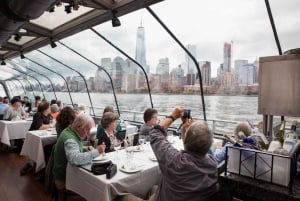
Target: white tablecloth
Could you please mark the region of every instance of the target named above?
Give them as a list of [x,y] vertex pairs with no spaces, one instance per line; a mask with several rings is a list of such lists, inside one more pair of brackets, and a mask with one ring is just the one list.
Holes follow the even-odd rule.
[[1,120],[0,123],[0,134],[1,142],[9,146],[11,145],[10,142],[10,140],[15,139],[22,139],[26,137],[26,133],[30,127],[32,122],[32,121],[21,120],[19,121],[5,121]]
[[[150,160],[154,155],[150,145],[144,145],[144,151],[134,152],[134,161],[137,166],[143,165],[142,171],[135,173],[128,174],[123,172],[119,170],[126,162],[126,154],[125,150],[120,150],[118,154],[120,160],[115,160],[117,152],[113,152],[106,154],[107,158],[113,161],[118,167],[118,171],[116,175],[111,179],[106,179],[106,175],[101,175],[97,176],[80,167],[72,166],[68,164],[67,168],[66,177],[66,188],[75,192],[80,195],[88,201],[109,201],[113,200],[116,196],[128,193],[132,193],[145,199],[148,192],[152,186],[159,183],[160,179],[160,171],[157,162]],[[183,149],[183,145],[182,140],[178,139],[178,137],[173,137],[172,142],[173,142],[173,146],[180,150]]]
[[55,128],[54,131],[38,130],[32,131],[28,131],[25,140],[20,154],[23,155],[27,156],[36,163],[36,172],[46,167],[46,164],[44,156],[44,151],[43,146],[55,143],[57,139],[57,135],[55,134],[54,136],[53,132],[56,133]]
[[101,175],[97,176],[86,170],[82,168],[74,166],[68,165],[67,170],[66,181],[66,185],[67,189],[71,190],[77,193],[83,197],[88,201],[110,201],[114,199],[117,195],[121,195],[130,192],[142,197],[146,196],[151,187],[155,184],[158,184],[160,177],[160,172],[158,167],[158,163],[150,160],[150,156],[154,156],[149,144],[149,147],[145,151],[135,152],[133,161],[137,167],[141,167],[143,169],[141,171],[134,173],[125,173],[119,170],[127,161],[126,157],[126,153],[124,149],[119,151],[118,155],[120,159],[115,161],[116,156],[116,152],[107,153],[106,156],[116,164],[117,164],[118,170],[117,174],[111,179],[106,179],[106,175]]

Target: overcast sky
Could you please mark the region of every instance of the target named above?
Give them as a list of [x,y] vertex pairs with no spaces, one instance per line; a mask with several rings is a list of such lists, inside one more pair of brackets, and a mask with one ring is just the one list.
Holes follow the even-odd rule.
[[[154,11],[184,45],[192,44],[197,46],[197,61],[211,61],[212,65],[212,75],[216,77],[216,70],[223,61],[223,43],[233,41],[233,59],[247,59],[252,62],[262,56],[278,55],[278,51],[276,45],[265,5],[265,1],[261,0],[166,0],[151,7]],[[185,61],[185,55],[183,51],[163,29],[147,10],[143,9],[127,15],[120,18],[122,25],[116,28],[112,27],[110,22],[97,26],[96,29],[126,52],[134,58],[135,52],[137,26],[142,22],[145,29],[146,39],[147,62],[151,67],[151,72],[154,72],[160,58],[168,57],[171,69]],[[270,3],[277,29],[281,45],[283,51],[294,48],[300,48],[300,0],[270,0]],[[97,58],[97,63],[101,57],[114,57],[121,54],[117,52],[89,30],[88,30],[62,41],[79,50],[83,51],[85,55],[93,59]]]

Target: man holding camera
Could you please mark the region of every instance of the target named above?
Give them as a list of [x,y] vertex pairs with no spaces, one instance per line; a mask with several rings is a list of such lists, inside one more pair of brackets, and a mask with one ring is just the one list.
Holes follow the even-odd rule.
[[[217,164],[212,155],[207,154],[213,141],[213,133],[205,122],[192,122],[191,117],[183,118],[185,109],[181,106],[174,109],[171,115],[160,121],[159,125],[155,125],[153,129],[150,131],[151,145],[154,153],[158,161],[162,176],[160,183],[156,191],[148,200],[163,201],[181,201],[185,200],[192,201],[205,201],[214,201],[214,196],[219,189],[218,180]],[[166,130],[177,118],[181,118],[183,122],[181,127],[183,135],[184,150],[179,150],[175,148],[168,142],[166,137],[167,135]],[[121,200],[142,200],[132,195],[124,195]]]

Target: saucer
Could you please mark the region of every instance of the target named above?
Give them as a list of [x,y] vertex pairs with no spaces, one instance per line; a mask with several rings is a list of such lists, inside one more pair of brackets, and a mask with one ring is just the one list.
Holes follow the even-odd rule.
[[135,146],[133,150],[134,152],[138,152],[143,151],[143,148],[140,146]]
[[137,166],[133,169],[126,168],[123,166],[125,165],[121,166],[120,171],[127,173],[135,173],[141,171],[143,168],[143,166]]
[[97,157],[92,160],[94,161],[101,161],[108,160],[108,157],[107,156],[103,156],[102,154]]

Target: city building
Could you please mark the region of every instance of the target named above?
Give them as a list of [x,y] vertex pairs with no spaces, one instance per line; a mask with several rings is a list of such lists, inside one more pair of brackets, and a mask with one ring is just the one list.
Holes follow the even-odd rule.
[[244,86],[253,85],[255,82],[255,76],[256,72],[255,69],[254,64],[248,63],[249,64],[245,64],[240,68],[239,69],[239,82],[238,80],[239,86]]
[[[145,30],[141,22],[141,24],[137,29],[136,47],[135,55],[135,59],[138,63],[142,65],[145,70],[148,75],[150,71],[150,69],[148,65],[147,66],[146,57],[146,53],[145,36]],[[138,70],[138,71],[140,75],[144,75],[144,73],[140,70]]]
[[[189,74],[187,73],[193,74],[197,73],[196,65],[194,61],[192,59],[187,53],[185,56],[185,64],[184,68],[183,68],[186,73]],[[195,45],[188,44],[186,47],[187,50],[191,53],[193,57],[197,60],[197,46]]]
[[223,51],[223,62],[224,60],[222,72],[231,72],[231,67],[232,51],[232,44],[230,43],[226,43],[225,41]]
[[202,82],[204,86],[210,86],[211,84],[211,63],[209,61],[206,61],[202,62],[198,62],[202,64],[201,67]]
[[159,59],[159,62],[156,68],[156,74],[161,75],[165,74],[169,74],[169,59],[167,58],[163,58]]

